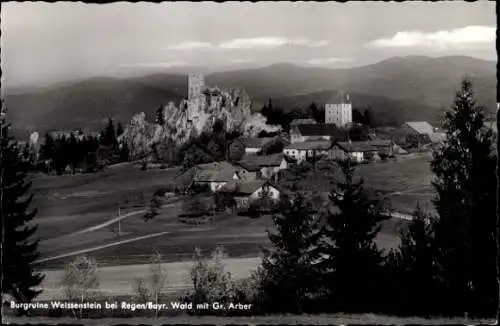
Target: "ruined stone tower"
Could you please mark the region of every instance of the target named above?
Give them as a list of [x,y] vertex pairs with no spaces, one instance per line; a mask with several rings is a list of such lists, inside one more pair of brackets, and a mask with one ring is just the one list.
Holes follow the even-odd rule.
[[199,115],[199,110],[202,108],[203,102],[205,99],[203,92],[205,88],[204,78],[203,74],[199,73],[190,73],[188,76],[188,120],[192,121],[196,119]]
[[352,123],[352,104],[348,94],[342,92],[337,96],[335,97],[326,104],[325,105],[325,123],[330,124],[334,124],[340,127],[344,127]]
[[201,96],[204,88],[205,87],[204,78],[203,74],[199,73],[190,73],[188,76],[188,100],[194,99]]

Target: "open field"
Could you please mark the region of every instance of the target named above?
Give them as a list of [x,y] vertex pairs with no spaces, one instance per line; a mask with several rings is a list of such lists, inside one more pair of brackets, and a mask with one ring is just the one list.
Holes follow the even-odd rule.
[[164,185],[178,174],[178,169],[140,171],[139,168],[127,164],[119,166],[94,174],[54,176],[41,176],[37,175],[33,177],[34,206],[39,210],[35,221],[38,225],[37,236],[43,240],[65,235],[106,221],[117,215],[117,202],[123,202],[126,195],[130,193],[138,194],[142,192],[146,201],[149,201],[154,191]]
[[[130,165],[121,165],[96,174],[87,175],[49,177],[35,177],[33,187],[36,197],[35,205],[40,209],[35,221],[40,225],[36,235],[40,238],[41,259],[86,249],[109,245],[111,246],[90,252],[104,266],[110,265],[139,264],[147,262],[154,249],[161,251],[166,262],[174,262],[190,258],[196,245],[208,253],[218,245],[224,245],[231,258],[256,257],[260,252],[261,247],[268,244],[266,230],[273,227],[270,216],[263,216],[257,219],[225,214],[216,215],[213,222],[200,226],[192,226],[179,222],[178,215],[181,210],[181,204],[178,198],[171,199],[158,216],[146,223],[142,218],[142,214],[127,217],[120,222],[122,232],[119,236],[109,226],[88,233],[72,234],[78,231],[104,223],[115,217],[117,212],[115,203],[123,199],[126,194],[132,191],[136,193],[143,192],[147,202],[156,189],[165,185],[178,174],[177,170],[154,170],[142,171],[138,168]],[[367,186],[387,192],[393,206],[402,212],[410,212],[418,200],[430,201],[432,194],[429,184],[431,176],[428,166],[428,157],[421,155],[399,161],[387,162],[358,166],[358,173],[365,178]],[[398,245],[397,231],[403,222],[391,220],[384,222],[381,234],[377,240],[382,248],[392,248]],[[39,263],[38,268],[45,269],[60,268],[74,256]],[[161,232],[169,232],[162,235],[135,241],[134,239]],[[131,241],[126,244],[119,241]]]
[[433,175],[430,170],[429,163],[431,157],[430,153],[420,153],[418,154],[411,154],[407,157],[402,156],[398,160],[394,161],[381,162],[373,164],[360,165],[357,169],[357,173],[364,178],[366,186],[387,193],[387,198],[390,202],[393,210],[410,214],[419,202],[423,208],[430,212],[434,212],[431,202],[434,195],[434,190],[431,185]]
[[[393,211],[411,214],[419,201],[422,208],[430,212],[434,212],[431,202],[434,192],[431,183],[433,175],[429,168],[430,153],[416,153],[405,156],[401,156],[394,160],[383,161],[375,163],[357,165],[355,174],[364,178],[365,188],[374,190],[382,194],[390,203]],[[321,169],[317,169],[310,172],[309,178],[298,181],[299,188],[301,188],[322,193],[327,193],[331,191],[333,186],[337,182],[335,174]]]

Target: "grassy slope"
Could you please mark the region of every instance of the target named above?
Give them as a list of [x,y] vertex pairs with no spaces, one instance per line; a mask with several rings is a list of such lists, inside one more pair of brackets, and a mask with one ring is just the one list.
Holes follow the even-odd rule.
[[[177,217],[181,210],[181,203],[174,200],[169,207],[162,209],[161,214],[151,221],[143,222],[141,215],[131,216],[121,222],[122,236],[116,236],[109,227],[90,233],[73,236],[63,236],[88,227],[102,223],[116,216],[116,207],[114,203],[119,200],[131,189],[144,192],[146,199],[158,188],[166,184],[178,172],[166,170],[141,171],[136,167],[126,165],[93,175],[47,177],[34,180],[35,202],[40,211],[36,218],[39,228],[36,235],[41,238],[42,258],[48,257],[154,233],[165,231],[171,232],[162,236],[102,249],[91,253],[101,262],[107,264],[133,264],[145,262],[155,247],[163,252],[167,261],[177,261],[191,256],[194,246],[198,246],[208,253],[218,245],[224,245],[232,257],[248,257],[257,255],[260,251],[261,246],[268,243],[265,231],[273,226],[269,216],[264,216],[258,219],[222,214],[215,217],[215,223],[202,226],[190,226],[179,222]],[[363,165],[358,168],[359,174],[365,178],[367,186],[381,190],[390,190],[388,197],[397,211],[411,212],[417,201],[428,203],[432,195],[428,182],[430,178],[426,156],[413,159],[407,159],[403,161]],[[386,221],[378,241],[383,248],[398,246],[397,231],[404,222]],[[317,174],[316,179],[303,180],[304,186],[314,184],[315,190],[329,191],[330,186],[329,179]],[[57,268],[73,258],[69,257],[41,264],[40,268]]]

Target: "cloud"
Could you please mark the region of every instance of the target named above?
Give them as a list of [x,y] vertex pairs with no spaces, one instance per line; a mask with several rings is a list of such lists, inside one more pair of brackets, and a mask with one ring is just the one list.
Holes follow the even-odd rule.
[[312,59],[307,62],[308,64],[313,65],[323,65],[341,62],[348,62],[352,60],[353,59],[347,58],[340,58],[334,57],[331,57],[327,58],[322,58]]
[[259,38],[245,38],[235,39],[221,43],[219,47],[223,49],[267,49],[280,47],[285,46],[297,46],[314,47],[318,47],[325,46],[329,44],[327,41],[313,41],[306,38],[289,39],[280,37],[261,37]]
[[171,61],[169,62],[148,62],[129,64],[124,64],[120,66],[122,67],[126,67],[147,68],[156,68],[158,67],[163,68],[167,68],[183,66],[189,65],[185,62],[181,61]]
[[325,41],[326,40],[316,41],[312,41],[308,39],[302,38],[298,38],[300,39],[295,39],[291,41],[291,44],[294,45],[310,47],[316,48],[314,47],[321,47],[329,45],[329,42]]
[[440,50],[448,48],[459,47],[474,47],[483,44],[494,44],[496,37],[496,27],[486,26],[469,26],[450,30],[445,30],[429,33],[425,33],[418,31],[400,31],[390,38],[377,39],[367,44],[371,47],[378,48],[427,47]]
[[170,50],[202,50],[211,49],[218,50],[253,49],[271,49],[286,46],[299,46],[316,48],[328,45],[330,43],[324,40],[315,41],[305,38],[289,39],[281,37],[259,37],[257,38],[240,38],[229,40],[216,44],[206,42],[190,41],[167,47]]
[[234,39],[229,41],[223,42],[219,45],[220,48],[225,49],[245,49],[268,48],[272,48],[279,47],[285,45],[289,41],[285,38],[273,37],[263,37],[259,38],[246,38]]
[[206,42],[192,41],[189,41],[168,47],[167,48],[167,49],[174,50],[193,50],[208,49],[213,47],[214,46],[210,43]]
[[230,62],[237,63],[248,63],[253,62],[253,60],[243,59],[234,59]]

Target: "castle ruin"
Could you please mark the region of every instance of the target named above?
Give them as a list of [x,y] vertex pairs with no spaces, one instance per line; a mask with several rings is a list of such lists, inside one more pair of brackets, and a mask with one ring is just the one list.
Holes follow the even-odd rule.
[[190,73],[188,76],[188,88],[187,111],[188,121],[193,122],[197,119],[199,115],[199,111],[205,101],[205,97],[204,93],[205,87],[204,75],[200,73]]

